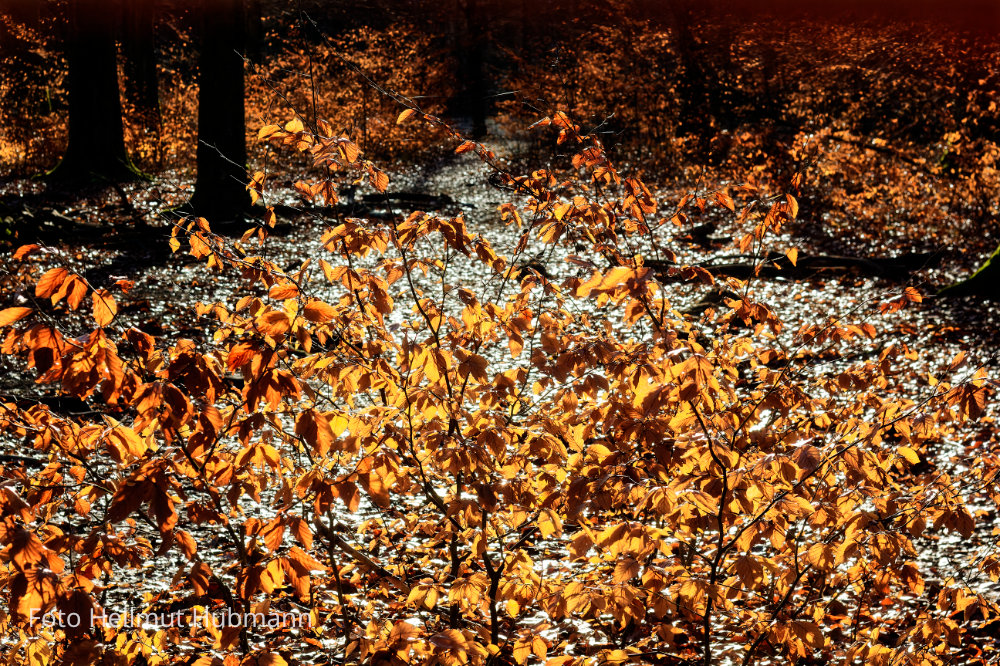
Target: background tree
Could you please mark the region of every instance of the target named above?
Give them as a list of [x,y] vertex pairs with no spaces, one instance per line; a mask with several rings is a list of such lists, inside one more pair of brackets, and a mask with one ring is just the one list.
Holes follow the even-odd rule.
[[194,193],[190,203],[194,213],[214,221],[229,221],[237,219],[247,212],[251,204],[247,188],[247,170],[246,131],[244,111],[244,55],[246,44],[246,24],[243,0],[218,0],[201,5],[201,45],[199,67],[197,176]]
[[161,121],[159,106],[158,76],[156,62],[154,21],[155,11],[153,0],[124,0],[122,8],[122,50],[124,58],[125,90],[127,101],[138,117],[140,126],[155,135],[159,134]]
[[71,0],[68,9],[67,53],[69,64],[68,92],[69,106],[68,146],[64,157],[50,175],[62,179],[95,178],[112,181],[135,179],[139,174],[132,165],[125,148],[122,121],[122,111],[118,85],[115,33],[115,13],[108,11],[107,4],[98,0]]
[[486,133],[486,121],[488,113],[488,85],[486,79],[486,46],[488,41],[486,7],[477,0],[459,0],[456,8],[450,17],[450,30],[456,57],[458,90],[451,104],[452,115],[467,118],[471,124],[471,132],[474,137],[483,137]]

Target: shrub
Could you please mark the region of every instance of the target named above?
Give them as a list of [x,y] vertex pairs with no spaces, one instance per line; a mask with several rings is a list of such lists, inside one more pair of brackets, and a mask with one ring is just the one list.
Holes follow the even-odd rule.
[[[236,244],[213,234],[202,219],[177,227],[170,244],[241,282],[237,300],[199,305],[197,313],[215,320],[210,344],[121,327],[118,304],[128,283],[100,290],[63,266],[46,267],[36,246],[20,247],[22,303],[0,311],[3,354],[21,357],[41,385],[86,402],[88,410],[71,416],[41,404],[4,403],[1,431],[31,445],[31,460],[5,458],[0,515],[9,658],[27,661],[249,663],[741,663],[792,662],[938,663],[975,656],[964,617],[995,618],[995,604],[962,580],[936,578],[918,551],[941,533],[975,534],[969,479],[937,448],[962,422],[983,413],[987,387],[982,373],[913,395],[903,380],[914,351],[879,336],[867,310],[853,323],[817,314],[796,332],[787,331],[772,305],[755,301],[750,281],[728,280],[735,295],[715,315],[696,322],[671,308],[676,280],[714,282],[705,268],[679,265],[664,239],[689,209],[715,204],[734,213],[745,230],[740,246],[765,260],[767,239],[798,214],[794,195],[745,189],[687,196],[675,208],[658,201],[642,181],[619,174],[596,139],[559,112],[536,124],[573,152],[566,169],[513,176],[483,144],[463,141],[457,150],[477,154],[516,199],[499,210],[508,228],[475,233],[463,219],[415,211],[377,219],[339,219],[322,235],[326,252],[287,272],[264,256],[266,228],[251,230]],[[263,128],[261,138],[308,154],[331,175],[309,190],[319,195],[344,176],[385,192],[389,179],[348,138],[295,123]],[[133,611],[182,617],[179,627],[68,623],[66,617],[119,610],[126,601],[119,587],[153,573]],[[207,615],[302,613],[310,626],[215,626]],[[996,459],[984,455],[975,467],[983,490],[996,475]],[[908,289],[881,308],[889,314],[921,299]],[[550,266],[530,267],[521,259],[542,249]],[[990,555],[975,564],[996,578],[999,563]],[[64,614],[54,628],[36,620],[53,609]],[[504,232],[514,240],[512,253],[499,252]]]

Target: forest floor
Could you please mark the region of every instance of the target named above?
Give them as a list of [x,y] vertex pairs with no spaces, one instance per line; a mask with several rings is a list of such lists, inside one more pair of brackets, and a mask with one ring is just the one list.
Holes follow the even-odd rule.
[[[226,302],[240,286],[232,276],[207,270],[200,261],[183,252],[171,253],[168,243],[175,218],[165,211],[185,201],[192,184],[189,176],[167,173],[150,183],[70,191],[49,188],[40,180],[0,180],[0,219],[20,230],[15,244],[38,243],[98,288],[124,278],[135,284],[120,300],[119,322],[154,334],[203,340],[210,334],[209,322],[199,322],[192,309],[196,303]],[[998,367],[997,350],[1000,346],[1000,308],[978,298],[934,298],[936,291],[973,272],[982,258],[973,253],[949,249],[939,254],[920,254],[912,271],[880,271],[877,266],[839,266],[799,270],[790,278],[775,270],[750,281],[755,299],[776,309],[789,335],[817,315],[871,320],[881,332],[920,351],[923,377],[964,350],[973,366]],[[501,252],[511,257],[520,232],[502,222],[496,207],[515,198],[488,183],[489,170],[472,155],[447,155],[425,165],[399,168],[390,173],[389,195],[414,195],[438,198],[439,215],[463,214],[471,231],[482,234]],[[288,271],[324,253],[320,235],[340,217],[406,213],[411,211],[344,206],[336,213],[301,202],[288,181],[272,189],[264,201],[279,208],[278,228],[260,249],[263,256]],[[883,239],[878,247],[865,247],[851,233],[826,227],[803,208],[798,219],[770,242],[772,250],[779,253],[795,246],[801,258],[888,258],[905,256],[916,250],[903,239],[894,247]],[[695,265],[718,265],[740,261],[735,240],[741,235],[734,215],[711,205],[703,213],[691,212],[685,227],[677,227],[661,242],[677,254],[679,262]],[[712,287],[672,284],[671,303],[676,310],[698,316],[709,306],[726,309]],[[10,357],[0,357],[0,395],[25,400],[40,394],[31,379],[10,366]],[[555,281],[581,269],[550,250],[548,254],[520,256],[519,263],[544,268]],[[876,305],[895,297],[906,286],[915,286],[926,299],[900,316],[881,317]],[[662,215],[670,215],[686,190],[653,190]],[[0,281],[8,271],[9,251],[0,251]],[[4,292],[0,305],[7,307],[18,295]]]
[[[205,332],[190,323],[194,303],[224,300],[236,286],[228,276],[210,273],[184,251],[173,255],[167,245],[175,218],[165,211],[185,201],[193,183],[186,174],[165,173],[152,182],[86,190],[57,190],[38,180],[0,180],[0,222],[19,230],[13,246],[36,242],[57,253],[96,287],[123,278],[135,282],[118,316],[151,333],[198,337]],[[933,298],[936,291],[973,272],[986,255],[949,248],[927,253],[927,247],[914,247],[901,238],[895,245],[880,238],[879,246],[867,246],[847,230],[832,228],[815,219],[804,206],[798,219],[770,242],[772,250],[781,253],[793,246],[801,257],[836,259],[880,260],[920,253],[905,271],[881,271],[877,265],[841,266],[800,270],[789,276],[771,272],[752,281],[757,300],[776,306],[790,325],[817,312],[845,315],[865,302],[880,303],[907,286],[914,286],[926,297],[922,305],[908,313],[905,321],[887,322],[896,336],[931,356],[949,355],[960,349],[987,364],[993,364],[999,334],[997,307],[975,298]],[[471,230],[483,235],[502,251],[512,251],[519,233],[502,222],[496,207],[515,198],[488,183],[489,170],[471,155],[450,155],[425,165],[398,168],[391,176],[389,194],[404,197],[398,210],[384,210],[368,205],[351,209],[349,198],[344,198],[339,212],[304,204],[287,182],[269,192],[265,202],[279,207],[279,225],[262,250],[267,258],[288,269],[323,252],[319,236],[339,217],[407,212],[405,198],[409,193],[441,199],[435,212],[444,215],[464,214]],[[714,208],[691,214],[685,227],[677,227],[664,244],[678,254],[678,261],[698,266],[738,262],[736,217]],[[700,303],[707,288],[677,285],[672,302],[682,312]],[[660,205],[657,215],[669,214],[687,190],[659,188],[653,195]],[[522,256],[521,263],[543,264],[554,277],[564,273],[565,256]],[[9,252],[0,250],[0,263],[9,261]],[[15,295],[4,293],[3,302]]]

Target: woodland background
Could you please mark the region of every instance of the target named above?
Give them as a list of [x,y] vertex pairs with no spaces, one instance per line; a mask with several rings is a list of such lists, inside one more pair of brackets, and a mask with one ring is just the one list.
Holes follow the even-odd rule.
[[[398,664],[995,663],[1000,633],[997,543],[996,318],[1000,135],[1000,10],[991,3],[741,3],[623,0],[603,2],[357,2],[6,0],[0,4],[0,552],[2,653],[9,663]],[[312,627],[41,626],[33,615],[129,609],[140,612],[304,612]]]

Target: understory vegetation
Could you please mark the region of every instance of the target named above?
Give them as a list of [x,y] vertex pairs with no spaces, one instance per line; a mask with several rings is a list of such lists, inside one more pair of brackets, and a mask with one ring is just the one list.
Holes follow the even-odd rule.
[[[173,210],[190,195],[198,139],[182,8],[167,22],[180,40],[161,45],[159,120],[140,128],[126,101],[126,145],[134,163],[157,181],[67,188],[29,179],[64,148],[59,60],[44,51],[46,25],[2,24],[24,47],[0,74],[4,103],[0,211],[9,241],[0,275],[0,588],[0,653],[10,664],[391,664],[596,666],[634,664],[983,664],[995,662],[1000,628],[994,318],[982,301],[945,301],[935,292],[970,272],[997,244],[997,52],[994,38],[917,21],[859,21],[699,14],[690,8],[656,20],[613,1],[588,18],[552,7],[542,30],[484,2],[462,19],[490,39],[447,41],[412,12],[387,25],[358,17],[335,32],[310,13],[267,15],[262,52],[247,62],[248,214],[235,224]],[[461,73],[473,47],[490,84],[471,97]]]

